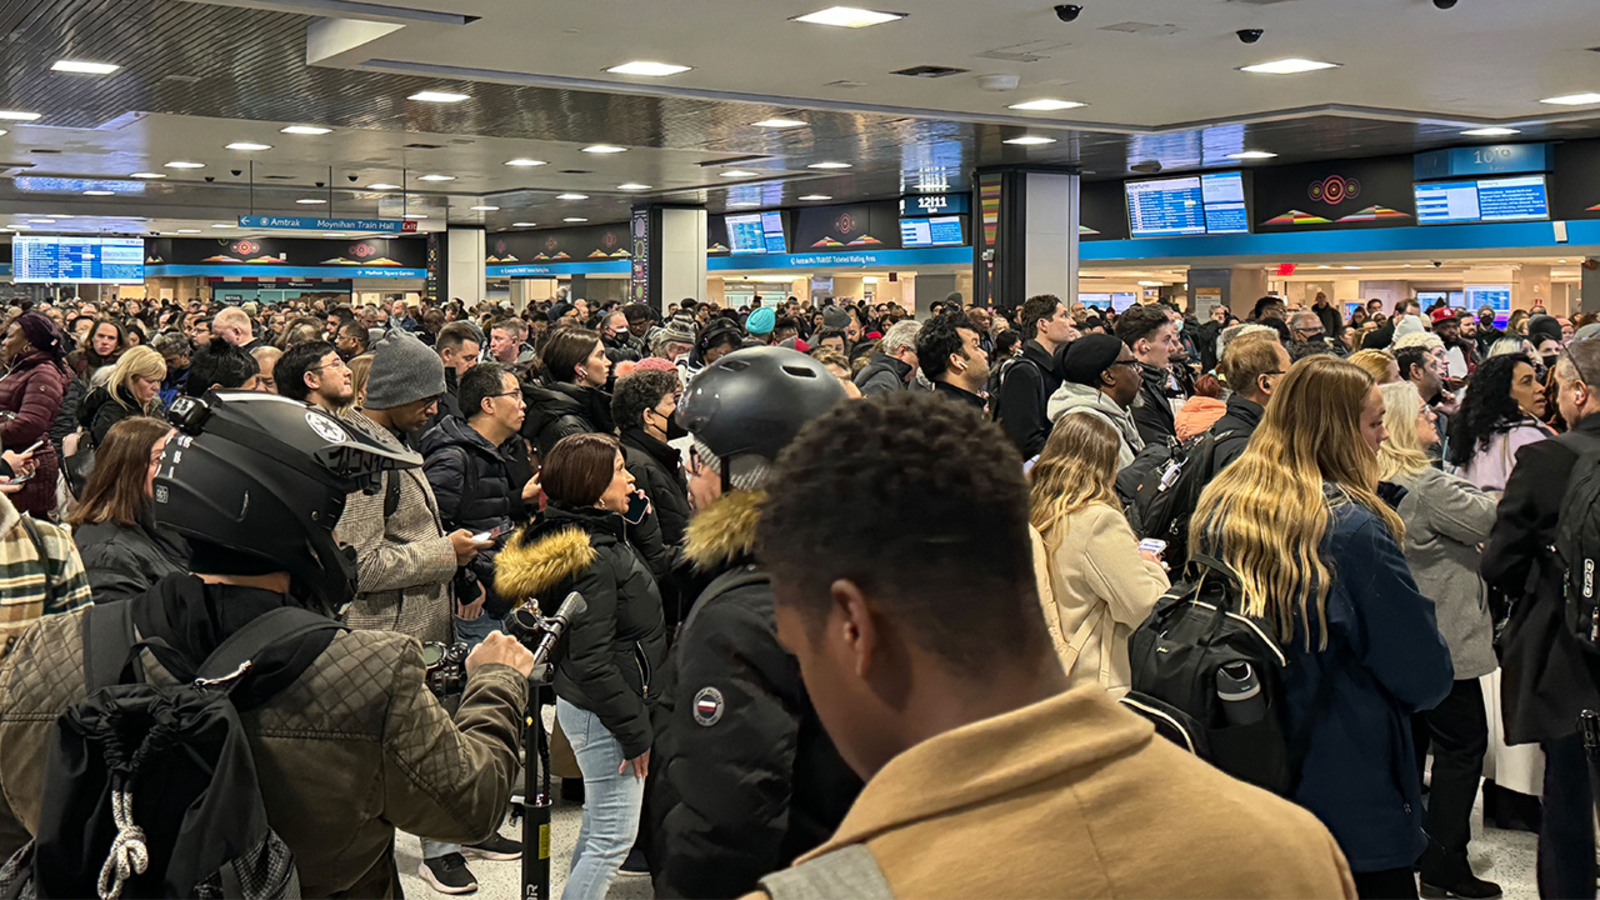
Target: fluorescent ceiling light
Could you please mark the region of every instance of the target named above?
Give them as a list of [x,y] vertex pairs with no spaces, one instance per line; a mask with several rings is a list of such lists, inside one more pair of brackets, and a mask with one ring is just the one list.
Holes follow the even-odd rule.
[[1588,92],[1547,98],[1539,101],[1546,104],[1575,106],[1600,103],[1600,93]]
[[137,172],[130,175],[131,178],[142,179],[163,179],[167,177],[164,173],[148,172]]
[[629,182],[617,186],[617,190],[632,191],[637,191],[650,190],[652,186],[639,183]]
[[891,22],[906,17],[901,13],[883,12],[844,6],[833,6],[816,12],[794,18],[793,21],[823,25],[852,28],[859,28]]
[[582,152],[597,154],[611,154],[625,152],[627,148],[612,145],[600,144],[584,147]]
[[1268,151],[1251,150],[1232,154],[1228,154],[1225,158],[1233,160],[1261,160],[1275,158],[1279,155]]
[[336,239],[345,237],[344,233],[334,232],[327,232],[329,233],[324,233],[324,237],[329,238],[334,238]]
[[326,203],[327,201],[323,199],[313,198],[303,198],[296,200],[296,204],[307,205],[321,205]]
[[721,177],[732,178],[739,178],[756,177],[761,173],[746,170],[734,169],[724,171],[720,173]]
[[300,135],[321,135],[330,133],[332,129],[318,126],[300,125],[291,125],[281,129],[281,133]]
[[198,234],[202,233],[201,229],[178,229],[177,234]]
[[231,228],[236,227],[232,224],[220,223],[214,223],[209,227],[216,228]]
[[15,230],[31,230],[31,226],[24,224],[14,224],[9,227]]
[[1159,287],[1164,285],[1164,282],[1151,280],[1141,280],[1136,283],[1140,286],[1149,287]]
[[83,196],[112,196],[115,192],[100,190],[87,190],[83,192]]
[[1296,74],[1337,67],[1341,64],[1297,58],[1290,58],[1242,67],[1240,71],[1259,74]]
[[1464,136],[1481,137],[1499,137],[1516,135],[1522,133],[1518,129],[1503,127],[1486,127],[1463,131],[1460,133]]
[[605,71],[612,74],[630,75],[650,77],[664,77],[688,71],[693,67],[666,63],[646,61],[634,61],[609,68]]
[[1041,99],[1009,105],[1008,109],[1027,111],[1056,111],[1083,107],[1088,105],[1082,102],[1053,99]]
[[19,121],[34,121],[40,118],[41,114],[29,112],[6,110],[0,110],[0,120]]
[[589,219],[583,217],[567,217],[562,220],[568,223],[580,223],[587,222]]
[[834,199],[829,195],[811,194],[797,198],[802,201],[824,201]]
[[726,205],[730,208],[751,208],[760,206],[761,204],[757,202],[752,202],[746,201],[744,202],[731,202]]
[[489,205],[480,205],[469,208],[473,211],[487,212],[488,211],[498,211],[501,207]]
[[240,151],[263,151],[271,149],[271,145],[245,141],[241,141],[228,144],[225,149]]
[[530,167],[546,165],[546,161],[527,158],[519,158],[506,161],[504,165],[515,167]]
[[579,193],[564,193],[559,195],[558,195],[556,199],[573,201],[578,200],[583,200],[588,199],[588,195]]
[[433,182],[443,182],[455,180],[455,176],[444,175],[440,174],[430,174],[421,176],[419,180]]
[[1350,265],[1342,267],[1346,270],[1361,270],[1362,266]]
[[516,222],[512,223],[512,227],[535,227],[538,223],[528,222]]
[[0,136],[2,136],[8,133],[5,129],[0,129]]
[[180,169],[195,169],[202,168],[206,165],[200,162],[177,160],[179,161],[171,161],[165,164],[165,168]]
[[415,220],[421,220],[429,218],[424,214],[404,214],[401,218]]
[[1002,142],[1009,145],[1019,145],[1026,146],[1041,145],[1055,143],[1057,139],[1040,136],[1036,136],[1029,135],[1006,140]]
[[778,129],[801,127],[808,123],[799,120],[780,118],[772,118],[753,123],[755,127],[760,127]]
[[807,165],[807,168],[816,169],[844,169],[851,168],[852,164],[843,162],[829,161]]
[[99,75],[106,75],[111,74],[119,70],[122,66],[114,64],[69,60],[59,60],[51,66],[52,71],[69,73]]
[[399,189],[399,185],[384,183],[375,183],[368,186],[368,190],[378,190],[382,191]]
[[421,91],[408,97],[409,100],[424,102],[452,103],[464,101],[469,99],[468,95],[451,92],[439,91]]

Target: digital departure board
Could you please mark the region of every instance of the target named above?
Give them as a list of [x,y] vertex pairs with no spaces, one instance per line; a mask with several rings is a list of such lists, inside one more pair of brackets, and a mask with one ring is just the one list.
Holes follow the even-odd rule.
[[1244,234],[1249,232],[1249,218],[1247,213],[1242,173],[1204,174],[1200,180],[1208,234]]
[[1419,183],[1415,185],[1418,223],[1423,224],[1442,224],[1485,223],[1549,219],[1548,191],[1544,174],[1468,181]]
[[142,283],[144,279],[144,241],[138,238],[118,238],[18,235],[13,238],[13,281],[20,283],[82,283],[93,284]]
[[1160,237],[1213,234],[1244,234],[1249,232],[1249,221],[1242,173],[1230,172],[1126,183],[1126,190],[1131,236],[1136,237]]
[[902,248],[915,249],[935,247],[960,246],[965,244],[961,216],[947,216],[942,217],[904,219],[900,220]]
[[768,212],[725,216],[731,254],[780,254],[788,252],[783,226],[782,213],[775,211]]

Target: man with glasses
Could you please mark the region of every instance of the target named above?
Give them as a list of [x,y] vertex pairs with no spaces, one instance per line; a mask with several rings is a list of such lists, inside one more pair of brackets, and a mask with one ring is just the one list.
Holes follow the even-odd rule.
[[1600,340],[1578,341],[1561,354],[1555,365],[1558,407],[1571,430],[1560,436],[1524,446],[1518,451],[1481,564],[1483,579],[1512,599],[1511,616],[1502,633],[1503,706],[1506,743],[1541,743],[1545,756],[1542,817],[1538,850],[1538,884],[1542,897],[1587,897],[1594,893],[1596,874],[1590,771],[1577,723],[1580,712],[1600,708],[1600,658],[1586,652],[1571,633],[1566,616],[1566,568],[1553,549],[1557,536],[1571,528],[1593,529],[1596,523],[1562,522],[1563,507],[1575,467],[1589,454],[1600,453]]
[[1088,334],[1071,343],[1064,354],[1061,367],[1065,380],[1049,401],[1048,414],[1052,424],[1065,415],[1081,414],[1097,416],[1115,427],[1121,436],[1118,464],[1119,469],[1132,463],[1136,455],[1145,445],[1133,417],[1132,408],[1143,386],[1142,364],[1127,345],[1114,335]]
[[1227,401],[1225,414],[1210,429],[1216,437],[1212,472],[1219,472],[1243,453],[1254,430],[1260,422],[1265,407],[1290,366],[1289,354],[1273,334],[1266,332],[1253,332],[1232,341],[1224,351],[1219,370],[1232,391]]
[[350,370],[334,346],[326,341],[314,341],[297,345],[283,354],[274,367],[273,374],[278,393],[291,399],[317,406],[336,416],[352,402],[354,395]]

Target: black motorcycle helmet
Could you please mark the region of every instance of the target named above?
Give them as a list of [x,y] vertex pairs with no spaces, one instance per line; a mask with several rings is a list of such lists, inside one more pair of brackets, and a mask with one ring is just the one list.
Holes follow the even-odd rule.
[[807,355],[782,347],[756,347],[728,352],[692,379],[678,406],[676,421],[721,461],[724,491],[731,486],[731,463],[741,456],[755,455],[770,463],[797,435],[803,426],[832,409],[848,395],[831,371]]
[[265,571],[285,571],[330,614],[340,613],[355,595],[357,575],[354,550],[337,543],[332,533],[344,509],[348,493],[378,490],[384,470],[417,467],[424,461],[411,451],[391,451],[320,410],[281,396],[255,392],[211,391],[202,399],[179,397],[167,415],[179,431],[165,446],[154,482],[154,518],[192,540],[198,556],[203,548],[215,547],[262,561]]

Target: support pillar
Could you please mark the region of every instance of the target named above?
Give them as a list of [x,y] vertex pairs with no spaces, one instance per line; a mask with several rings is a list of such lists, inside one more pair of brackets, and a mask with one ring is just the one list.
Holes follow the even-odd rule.
[[958,277],[954,274],[947,275],[929,274],[921,274],[916,277],[914,295],[915,313],[918,318],[925,320],[931,313],[931,303],[945,300],[949,295],[957,290]]
[[974,226],[975,246],[974,278],[980,302],[987,297],[989,304],[1010,310],[1020,305],[1028,296],[1055,294],[1071,307],[1078,299],[1080,178],[1072,170],[1009,170],[979,173],[980,213]]
[[1512,309],[1530,309],[1536,306],[1543,306],[1553,315],[1558,313],[1549,307],[1551,295],[1551,279],[1550,266],[1523,264],[1515,274],[1512,283]]
[[703,207],[652,205],[633,209],[631,229],[634,243],[632,273],[629,298],[632,302],[645,303],[660,313],[667,303],[691,298],[700,303],[707,302],[707,213]]
[[481,227],[450,227],[444,232],[435,232],[429,234],[429,295],[435,303],[441,304],[459,299],[469,311],[482,302],[486,295],[486,247],[485,230]]

